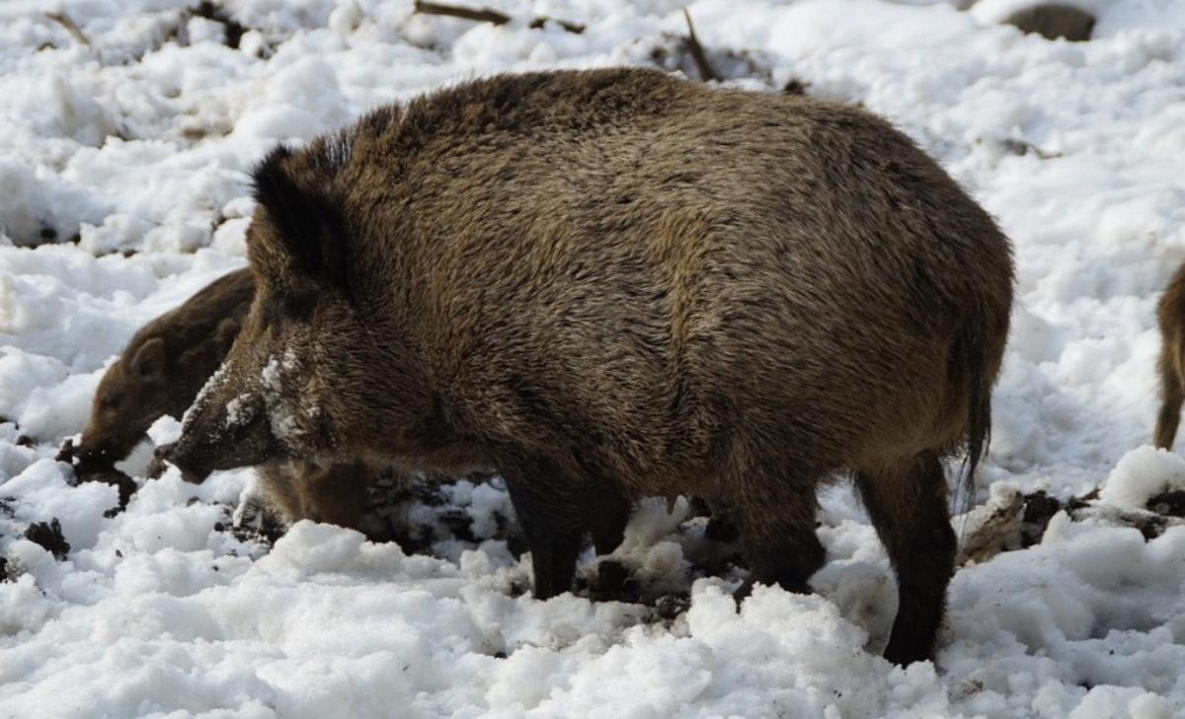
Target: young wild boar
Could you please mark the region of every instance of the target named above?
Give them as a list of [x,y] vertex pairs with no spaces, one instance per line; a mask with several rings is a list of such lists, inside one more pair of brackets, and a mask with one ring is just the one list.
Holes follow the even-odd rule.
[[1185,348],[1185,263],[1177,271],[1169,283],[1157,307],[1157,317],[1162,339],[1162,344],[1158,367],[1162,390],[1162,402],[1156,425],[1154,441],[1158,448],[1172,449],[1177,434],[1185,392],[1185,358],[1182,353]]
[[[242,269],[220,277],[177,308],[149,322],[135,334],[122,355],[104,374],[93,401],[92,411],[77,451],[80,469],[91,475],[105,470],[126,457],[145,437],[147,429],[162,415],[182,416],[202,387],[222,363],[230,349],[254,297],[255,281],[251,269]],[[286,525],[305,518],[359,529],[366,510],[368,485],[374,472],[358,461],[321,467],[297,462],[266,462],[258,468],[260,494]]]
[[817,488],[838,472],[851,472],[897,571],[901,603],[885,656],[900,664],[931,657],[955,553],[942,460],[968,445],[970,471],[980,459],[990,426],[990,391],[1000,365],[1009,322],[1013,272],[1009,243],[986,213],[904,135],[863,110],[793,97],[711,89],[646,69],[608,69],[499,76],[467,83],[374,113],[343,132],[317,139],[301,151],[278,147],[255,170],[256,213],[248,232],[249,258],[261,285],[229,359],[192,408],[169,458],[193,479],[276,455],[319,460],[361,457],[447,473],[492,466],[504,476],[531,550],[537,598],[568,590],[583,532],[616,537],[632,497],[693,494],[728,506],[740,526],[753,581],[805,592],[825,553],[814,531]]
[[162,415],[181,417],[205,383],[227,356],[254,295],[254,276],[249,268],[227,274],[211,283],[177,308],[149,322],[134,335],[119,359],[103,375],[93,400],[91,414],[76,454],[83,463],[95,465],[110,464],[123,459],[146,437],[146,430]]

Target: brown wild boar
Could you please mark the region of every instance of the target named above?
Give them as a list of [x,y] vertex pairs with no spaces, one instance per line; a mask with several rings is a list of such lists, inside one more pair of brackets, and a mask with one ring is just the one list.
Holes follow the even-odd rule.
[[1179,426],[1183,400],[1185,400],[1185,334],[1185,264],[1182,264],[1171,279],[1158,304],[1157,318],[1162,340],[1158,369],[1161,380],[1162,402],[1156,425],[1154,441],[1157,448],[1172,449]]
[[825,553],[815,533],[816,490],[837,472],[851,472],[897,571],[901,603],[885,656],[900,664],[931,657],[955,553],[942,459],[969,446],[969,478],[987,442],[991,393],[1008,331],[1014,277],[1009,243],[986,213],[904,135],[862,110],[789,96],[711,89],[648,69],[604,69],[500,76],[466,83],[372,113],[347,130],[316,139],[300,151],[277,147],[254,171],[257,206],[246,240],[259,291],[227,361],[191,409],[169,458],[197,482],[214,469],[248,465],[276,455],[320,461],[353,456],[451,474],[474,467],[495,467],[505,479],[532,553],[536,597],[545,599],[569,589],[583,532],[616,537],[633,497],[692,494],[727,505],[742,535],[753,581],[805,592]]
[[[166,414],[180,418],[228,353],[254,297],[255,281],[250,268],[228,273],[205,287],[179,307],[149,322],[135,334],[122,355],[104,374],[94,397],[91,415],[78,448],[79,470],[97,476],[124,458],[142,441],[153,421]],[[286,525],[305,518],[361,530],[373,471],[359,461],[320,466],[296,462],[265,462],[258,469],[260,495]]]

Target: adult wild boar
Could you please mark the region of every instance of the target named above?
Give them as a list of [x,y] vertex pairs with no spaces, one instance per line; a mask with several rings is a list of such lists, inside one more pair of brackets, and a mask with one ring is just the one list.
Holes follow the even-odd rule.
[[987,214],[903,134],[863,110],[793,97],[710,89],[648,69],[607,69],[499,76],[458,85],[369,115],[354,126],[295,150],[277,147],[254,171],[257,208],[246,241],[260,289],[230,356],[191,410],[170,459],[194,477],[276,455],[305,458],[363,457],[447,473],[489,465],[504,475],[531,550],[538,598],[568,590],[583,531],[614,537],[634,496],[692,494],[725,503],[741,525],[752,581],[803,591],[825,556],[814,530],[817,487],[839,471],[851,472],[897,570],[901,603],[885,656],[901,664],[931,656],[955,552],[942,459],[968,445],[972,472],[989,434],[990,393],[1006,339],[1012,293],[1010,245]]
[[[162,415],[182,416],[207,381],[227,356],[255,294],[255,280],[250,268],[224,274],[181,305],[149,322],[135,334],[118,360],[105,373],[93,398],[92,411],[76,453],[80,474],[99,475],[125,457],[145,438],[148,428]],[[258,468],[260,494],[286,525],[305,518],[362,530],[368,495],[367,488],[375,478],[375,470],[357,461],[321,466],[300,462],[268,461]]]

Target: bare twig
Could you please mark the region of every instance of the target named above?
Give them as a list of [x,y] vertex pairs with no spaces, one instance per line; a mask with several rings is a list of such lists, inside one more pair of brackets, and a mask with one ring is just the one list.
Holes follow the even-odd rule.
[[1022,156],[1027,154],[1031,151],[1041,160],[1053,159],[1063,157],[1062,153],[1054,152],[1047,152],[1036,146],[1022,140],[1017,140],[1005,138],[1002,142],[1005,149],[1015,155]]
[[689,33],[687,41],[688,49],[696,66],[702,80],[706,82],[720,79],[713,69],[708,61],[702,45],[698,41],[689,11],[685,7],[683,11],[687,24]]
[[529,24],[529,28],[536,29],[542,28],[547,22],[554,22],[566,31],[575,34],[581,34],[585,28],[583,24],[574,23],[545,16],[538,16]]
[[[511,21],[511,17],[498,11],[486,8],[472,8],[415,0],[414,5],[414,12],[421,14],[453,17],[480,22],[486,22],[496,25],[502,25]],[[586,29],[583,25],[541,16],[532,20],[528,27],[535,29],[542,28],[548,21],[553,21],[566,31],[576,34],[582,33]]]
[[84,46],[91,46],[88,39],[69,16],[61,12],[50,12],[45,15],[60,24],[72,37],[75,41]]
[[511,18],[503,13],[489,9],[476,9],[414,0],[414,12],[419,14],[448,16],[480,22],[488,22],[495,25],[501,25],[509,22]]

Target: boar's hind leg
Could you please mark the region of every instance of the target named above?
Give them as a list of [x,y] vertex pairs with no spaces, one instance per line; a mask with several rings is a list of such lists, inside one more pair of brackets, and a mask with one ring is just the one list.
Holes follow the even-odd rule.
[[808,579],[824,564],[825,552],[815,532],[816,497],[812,489],[769,497],[761,493],[747,494],[729,509],[739,523],[743,546],[750,569],[750,577],[734,594],[738,602],[748,596],[755,584],[779,585],[787,591],[809,593]]
[[953,571],[956,542],[947,507],[947,485],[941,461],[934,452],[926,452],[901,465],[872,472],[860,472],[857,476],[857,486],[880,538],[885,546],[897,576],[899,607],[885,654],[886,659],[900,665],[932,658],[937,633],[943,617],[946,589]]

